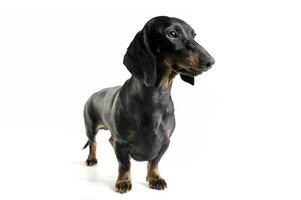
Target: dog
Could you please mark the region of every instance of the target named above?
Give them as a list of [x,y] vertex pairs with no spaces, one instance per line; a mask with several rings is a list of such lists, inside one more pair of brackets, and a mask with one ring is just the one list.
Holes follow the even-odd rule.
[[119,164],[117,180],[115,186],[116,192],[123,193],[130,191],[132,187],[130,171],[130,157],[138,161],[148,161],[147,168],[147,180],[150,188],[160,190],[166,189],[167,185],[164,179],[160,176],[158,164],[169,145],[170,138],[175,128],[174,105],[170,95],[173,79],[179,74],[182,80],[194,86],[194,77],[201,74],[211,68],[215,61],[213,57],[201,46],[194,39],[196,34],[193,28],[183,21],[177,18],[163,16],[159,16],[151,19],[144,25],[143,29],[136,34],[133,40],[130,44],[124,57],[123,63],[132,75],[122,86],[107,88],[93,94],[86,103],[84,109],[84,119],[88,141],[83,148],[90,147],[89,155],[86,161],[86,166],[92,166],[97,163],[96,154],[96,142],[95,138],[97,133],[100,129],[108,130],[112,133],[109,141],[113,147]]

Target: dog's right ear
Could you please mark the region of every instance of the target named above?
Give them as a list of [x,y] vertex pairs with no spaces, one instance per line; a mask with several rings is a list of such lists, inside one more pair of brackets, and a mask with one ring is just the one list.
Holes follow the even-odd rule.
[[143,29],[139,32],[138,32],[128,48],[123,61],[124,64],[133,76],[144,82],[144,83],[147,87],[152,86],[155,84],[157,76],[156,67],[156,62],[155,57],[151,51],[149,44],[149,24],[146,24]]

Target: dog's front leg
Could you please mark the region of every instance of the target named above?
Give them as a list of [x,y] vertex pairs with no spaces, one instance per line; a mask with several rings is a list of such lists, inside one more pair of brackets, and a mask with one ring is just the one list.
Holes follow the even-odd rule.
[[164,146],[163,146],[158,156],[154,159],[150,161],[148,161],[147,168],[147,175],[146,180],[148,181],[149,185],[150,188],[160,190],[167,188],[167,185],[165,181],[160,175],[159,171],[158,164],[161,158],[167,149],[168,148],[168,144]]
[[128,150],[128,148],[126,144],[117,142],[114,142],[114,147],[116,156],[119,163],[119,167],[118,176],[115,186],[116,191],[120,193],[125,193],[131,190],[132,187],[130,169],[130,160]]

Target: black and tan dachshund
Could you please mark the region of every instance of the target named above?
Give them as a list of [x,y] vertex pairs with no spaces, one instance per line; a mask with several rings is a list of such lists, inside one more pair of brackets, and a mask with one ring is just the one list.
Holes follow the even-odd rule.
[[146,23],[142,30],[138,32],[128,48],[124,58],[123,62],[132,75],[122,86],[113,87],[104,89],[92,95],[88,100],[84,109],[84,117],[88,141],[84,148],[89,146],[90,152],[86,162],[89,167],[97,163],[96,154],[96,145],[95,136],[100,129],[110,130],[111,134],[109,141],[113,147],[119,164],[119,172],[115,187],[117,192],[124,193],[132,189],[130,170],[130,157],[138,161],[148,161],[147,170],[147,179],[150,188],[161,190],[167,187],[165,180],[159,175],[158,163],[168,147],[170,139],[175,127],[174,107],[170,92],[173,80],[178,73],[182,80],[194,85],[194,77],[209,69],[215,62],[208,52],[194,40],[195,34],[194,30],[186,23],[180,19],[163,16],[159,16],[152,19]]

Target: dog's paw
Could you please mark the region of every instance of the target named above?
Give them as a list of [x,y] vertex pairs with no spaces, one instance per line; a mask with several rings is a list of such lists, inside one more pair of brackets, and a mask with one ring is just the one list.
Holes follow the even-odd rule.
[[116,192],[123,193],[125,193],[131,190],[132,189],[132,185],[131,181],[117,181],[115,185],[115,188]]
[[87,167],[88,166],[92,166],[97,164],[97,159],[87,159],[86,162]]
[[159,178],[150,179],[149,182],[149,187],[153,189],[161,190],[165,190],[163,189],[167,188],[167,185],[164,179],[162,178],[157,177]]

